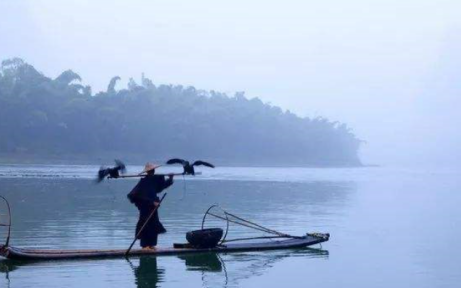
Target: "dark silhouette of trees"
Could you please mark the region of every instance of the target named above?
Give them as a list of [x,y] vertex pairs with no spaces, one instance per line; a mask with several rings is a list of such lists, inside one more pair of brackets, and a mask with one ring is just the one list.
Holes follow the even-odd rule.
[[361,142],[346,125],[323,118],[301,118],[292,113],[264,103],[259,98],[247,99],[242,91],[232,97],[215,91],[205,91],[190,87],[163,85],[155,86],[151,80],[143,76],[139,85],[131,78],[127,89],[116,91],[115,86],[120,77],[112,78],[106,92],[102,92],[92,95],[91,87],[80,85],[81,77],[69,69],[53,80],[45,76],[19,58],[2,61],[0,76],[0,153],[40,155],[96,155],[109,152],[115,155],[138,155],[150,159],[165,159],[172,156],[197,159],[201,158],[223,163],[273,165],[341,166],[360,165],[358,150]]
[[112,95],[116,93],[115,90],[115,86],[118,80],[119,81],[121,78],[118,76],[116,76],[111,79],[107,89],[107,94],[111,94]]
[[71,82],[75,81],[79,81],[80,82],[82,80],[80,76],[71,70],[66,70],[57,77],[54,81],[60,85],[65,86],[67,86],[71,84]]

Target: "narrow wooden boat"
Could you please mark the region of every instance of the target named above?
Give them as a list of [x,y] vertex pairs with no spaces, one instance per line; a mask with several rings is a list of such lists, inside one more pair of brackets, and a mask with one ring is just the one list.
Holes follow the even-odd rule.
[[[305,247],[324,242],[329,240],[329,234],[314,233],[304,235],[306,236],[282,240],[273,240],[261,242],[241,243],[231,243],[207,249],[189,248],[188,244],[175,244],[175,246],[170,248],[158,248],[152,251],[147,250],[135,249],[130,252],[128,256],[140,256],[147,255],[158,256],[177,255],[196,254],[208,252],[225,253],[252,251],[279,250]],[[8,246],[0,246],[0,255],[8,259],[37,261],[42,260],[55,260],[86,259],[109,258],[115,258],[126,257],[126,249],[114,250],[46,250],[19,248]]]

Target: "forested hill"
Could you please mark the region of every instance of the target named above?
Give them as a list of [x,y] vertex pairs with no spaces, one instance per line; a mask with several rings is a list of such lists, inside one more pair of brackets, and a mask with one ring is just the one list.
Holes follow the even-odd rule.
[[0,155],[27,155],[45,158],[49,156],[66,158],[72,155],[84,155],[89,158],[107,155],[124,159],[165,159],[173,156],[194,159],[204,159],[229,164],[332,166],[347,166],[360,165],[358,150],[361,143],[346,125],[329,121],[324,118],[301,118],[292,113],[283,111],[278,107],[265,104],[258,98],[248,99],[241,92],[231,97],[219,92],[198,90],[193,87],[165,85],[156,85],[144,76],[140,84],[130,79],[127,89],[115,90],[119,77],[111,78],[106,92],[92,93],[91,87],[81,85],[81,76],[70,70],[65,71],[55,79],[47,77],[22,60],[16,58],[3,61],[0,74]]

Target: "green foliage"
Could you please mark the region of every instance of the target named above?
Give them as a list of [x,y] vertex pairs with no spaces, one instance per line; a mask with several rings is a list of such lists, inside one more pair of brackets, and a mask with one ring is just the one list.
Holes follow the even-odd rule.
[[71,82],[76,81],[81,81],[81,77],[77,74],[71,70],[67,70],[60,74],[54,81],[58,84],[63,86],[67,86],[71,84]]
[[116,93],[115,90],[115,86],[118,80],[119,81],[121,78],[118,76],[116,76],[111,79],[107,89],[107,94],[111,94],[112,95]]
[[169,157],[200,158],[229,163],[275,165],[284,164],[326,166],[360,165],[357,153],[361,143],[346,125],[329,121],[324,118],[301,118],[288,111],[284,112],[278,107],[265,104],[258,98],[248,99],[240,92],[231,97],[219,92],[198,90],[193,87],[162,85],[157,86],[143,75],[140,86],[131,78],[127,89],[116,91],[115,86],[120,77],[111,78],[107,91],[92,96],[91,87],[77,84],[81,79],[79,75],[69,69],[53,80],[44,76],[33,67],[19,58],[2,61],[0,76],[0,153],[22,153],[41,154],[52,153],[65,156],[75,153],[94,155],[108,151],[116,155],[141,155],[148,159],[164,159]]

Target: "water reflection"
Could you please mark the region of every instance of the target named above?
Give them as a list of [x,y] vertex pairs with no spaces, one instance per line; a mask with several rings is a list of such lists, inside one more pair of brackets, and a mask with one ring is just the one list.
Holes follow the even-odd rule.
[[[241,281],[253,277],[262,275],[274,266],[278,262],[289,257],[320,258],[328,259],[329,254],[328,250],[308,248],[292,250],[260,252],[250,253],[226,254],[222,255],[214,253],[208,253],[192,255],[185,255],[177,256],[177,258],[183,260],[187,271],[191,273],[199,273],[202,281],[202,287],[238,287]],[[161,283],[168,280],[165,277],[165,269],[158,266],[156,261],[161,261],[161,258],[151,257],[140,257],[138,267],[131,263],[135,278],[136,288],[152,288],[161,287]]]
[[[227,272],[227,282],[231,285],[227,287],[238,287],[240,282],[254,277],[261,276],[275,266],[275,264],[287,258],[297,257],[301,257],[304,259],[315,258],[328,259],[330,251],[316,248],[299,248],[299,249],[259,252],[249,252],[233,254],[229,254],[223,257],[225,265],[225,269]],[[208,287],[217,287],[215,286],[205,286]]]
[[228,273],[225,264],[225,262],[220,255],[213,253],[205,253],[207,254],[189,255],[183,255],[178,257],[184,261],[186,266],[187,271],[191,271],[193,273],[200,273],[201,275],[202,287],[228,287],[228,280],[229,282]]
[[157,267],[157,257],[141,257],[139,260],[139,264],[136,268],[132,266],[134,273],[135,277],[135,281],[136,287],[141,288],[155,288],[159,287],[158,283],[163,281],[165,270]]
[[188,271],[214,272],[222,272],[223,268],[223,260],[218,254],[214,253],[205,253],[207,254],[189,255],[184,255],[178,256],[178,258],[184,260]]
[[0,261],[0,273],[4,273],[7,284],[7,288],[9,288],[11,283],[10,276],[9,278],[9,273],[17,269],[18,269],[18,267],[14,261]]
[[[276,251],[252,252],[223,254],[209,253],[168,257],[142,257],[129,260],[122,260],[64,261],[54,262],[50,261],[38,262],[28,262],[9,260],[0,261],[0,273],[5,275],[7,285],[14,284],[13,280],[18,281],[23,276],[34,270],[49,269],[53,267],[59,267],[70,272],[77,267],[86,267],[90,265],[96,272],[98,267],[112,266],[115,262],[122,271],[127,269],[126,262],[131,269],[134,279],[132,287],[141,288],[155,288],[164,286],[163,284],[173,280],[176,281],[178,276],[183,275],[180,263],[184,264],[187,279],[196,279],[192,276],[199,274],[201,283],[196,283],[187,280],[184,286],[219,287],[233,288],[238,287],[243,280],[262,275],[270,270],[277,263],[287,258],[300,257],[304,259],[315,258],[328,259],[329,254],[327,250],[308,248]],[[94,287],[105,287],[104,283],[98,283],[98,276],[88,271],[85,277],[92,277]],[[46,276],[41,280],[43,274],[34,275],[34,280],[37,285],[47,280]],[[79,283],[78,275],[73,275],[75,284]],[[11,281],[10,274],[20,273]],[[174,275],[172,280],[168,275]],[[22,268],[28,268],[21,272]]]

